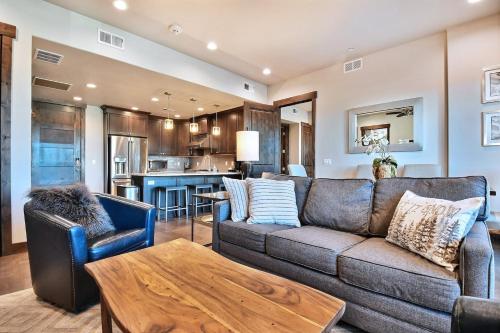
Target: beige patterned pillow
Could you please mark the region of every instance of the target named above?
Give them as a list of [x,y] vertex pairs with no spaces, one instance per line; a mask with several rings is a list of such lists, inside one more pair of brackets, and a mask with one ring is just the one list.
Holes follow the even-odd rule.
[[470,230],[476,219],[484,198],[472,198],[454,202],[440,199],[421,197],[410,191],[406,191],[397,207],[390,224],[386,240],[417,254],[451,271],[457,267],[457,254],[460,243]]

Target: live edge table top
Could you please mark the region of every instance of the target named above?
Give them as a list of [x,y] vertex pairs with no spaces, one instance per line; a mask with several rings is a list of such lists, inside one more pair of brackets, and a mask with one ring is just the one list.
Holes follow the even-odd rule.
[[[108,311],[119,327],[125,332],[222,332],[328,332],[341,317],[345,308],[344,302],[330,295],[290,280],[238,264],[200,245],[181,238],[168,243],[86,264],[85,268],[96,281],[101,291],[101,300],[104,326],[104,316],[109,316]],[[111,323],[108,317],[106,325]]]

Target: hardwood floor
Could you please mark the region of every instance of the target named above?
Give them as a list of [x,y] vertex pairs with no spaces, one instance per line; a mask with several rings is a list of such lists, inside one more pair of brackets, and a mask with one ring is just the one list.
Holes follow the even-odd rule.
[[[1,257],[0,258],[0,295],[7,294],[20,290],[31,288],[31,282],[28,257],[27,252]],[[171,218],[167,223],[163,221],[156,222],[155,231],[155,244],[166,242],[179,238],[191,239],[191,223],[190,219],[182,218]],[[195,242],[205,245],[211,242],[211,228],[199,224],[195,224]]]

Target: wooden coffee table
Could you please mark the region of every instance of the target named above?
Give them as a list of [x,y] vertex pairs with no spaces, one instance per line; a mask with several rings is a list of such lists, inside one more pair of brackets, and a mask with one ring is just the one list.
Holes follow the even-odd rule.
[[96,281],[101,291],[102,328],[104,333],[111,332],[111,317],[124,332],[138,333],[179,331],[183,332],[328,332],[341,317],[345,308],[344,302],[332,296],[296,282],[244,266],[227,259],[203,246],[183,239],[178,239],[173,241],[142,250],[113,257],[86,264],[85,268]]

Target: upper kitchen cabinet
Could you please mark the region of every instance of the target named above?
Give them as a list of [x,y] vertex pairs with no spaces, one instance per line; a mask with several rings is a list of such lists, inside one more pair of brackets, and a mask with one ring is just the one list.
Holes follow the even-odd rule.
[[189,125],[190,121],[188,120],[178,120],[180,121],[175,121],[175,125],[177,129],[177,155],[180,156],[189,156],[191,152],[190,151],[189,142],[190,144],[190,138]]
[[148,149],[149,155],[164,155],[173,156],[177,155],[177,142],[178,124],[175,125],[173,129],[165,129],[164,124],[165,118],[160,117],[150,116],[148,123]]
[[107,126],[107,134],[112,135],[118,135],[142,137],[147,137],[148,123],[148,113],[144,112],[135,112],[122,108],[110,106],[102,106],[104,113],[105,126]]
[[[238,107],[236,108],[219,112],[217,116],[217,124],[221,129],[221,134],[217,137],[212,135],[213,148],[213,152],[217,154],[236,154],[236,132],[243,129],[243,107]],[[212,118],[212,123],[211,127],[215,126],[215,114]]]

